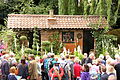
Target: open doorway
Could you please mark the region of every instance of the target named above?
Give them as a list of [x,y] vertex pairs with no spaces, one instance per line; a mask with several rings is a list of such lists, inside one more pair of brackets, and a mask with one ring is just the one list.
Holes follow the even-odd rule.
[[93,49],[94,49],[94,38],[92,36],[91,30],[84,30],[83,33],[83,53],[88,53],[89,55],[90,50]]

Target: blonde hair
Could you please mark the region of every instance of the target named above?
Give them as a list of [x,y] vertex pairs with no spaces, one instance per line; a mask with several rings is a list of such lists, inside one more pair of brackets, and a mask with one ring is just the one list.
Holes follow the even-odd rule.
[[107,72],[108,74],[112,73],[116,73],[116,72],[113,66],[109,65],[108,67],[107,65]]
[[108,80],[117,80],[115,75],[110,75],[108,78]]
[[17,68],[13,66],[13,67],[10,68],[9,72],[11,73],[15,73],[16,69]]
[[75,58],[74,62],[79,63],[79,59],[77,58]]

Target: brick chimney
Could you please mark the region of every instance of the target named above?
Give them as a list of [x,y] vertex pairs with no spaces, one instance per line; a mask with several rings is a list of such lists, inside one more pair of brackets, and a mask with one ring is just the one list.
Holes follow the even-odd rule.
[[[47,18],[47,24],[48,24],[47,26],[50,28],[52,28],[52,26],[50,26],[56,24],[56,18],[54,17],[54,10],[49,10],[49,17]],[[49,25],[49,26],[48,25]]]

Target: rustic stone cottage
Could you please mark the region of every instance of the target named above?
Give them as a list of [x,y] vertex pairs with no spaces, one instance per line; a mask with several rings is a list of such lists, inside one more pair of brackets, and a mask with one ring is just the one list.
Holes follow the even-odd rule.
[[[51,13],[51,15],[39,15],[25,14],[9,14],[8,17],[8,22],[7,27],[10,28],[11,28],[17,31],[17,30],[22,31],[19,33],[25,33],[30,37],[30,41],[29,43],[31,47],[32,43],[32,36],[33,32],[32,31],[35,26],[37,26],[39,28],[40,34],[40,40],[43,41],[48,40],[48,37],[54,33],[57,32],[61,33],[60,34],[60,41],[64,43],[66,46],[67,51],[68,49],[72,52],[73,52],[75,47],[79,45],[80,45],[82,51],[85,52],[89,52],[91,48],[92,50],[94,47],[94,39],[92,37],[91,33],[90,33],[92,29],[91,24],[98,24],[99,22],[99,16],[90,15],[86,17],[82,15],[52,15],[54,13]],[[101,29],[106,26],[107,26],[107,22],[105,18],[106,17],[102,17],[102,19],[99,28]]]

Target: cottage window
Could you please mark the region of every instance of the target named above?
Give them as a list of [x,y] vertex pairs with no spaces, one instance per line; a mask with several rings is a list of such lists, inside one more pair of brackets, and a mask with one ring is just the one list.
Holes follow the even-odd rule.
[[74,42],[74,32],[62,32],[62,41],[68,43]]

